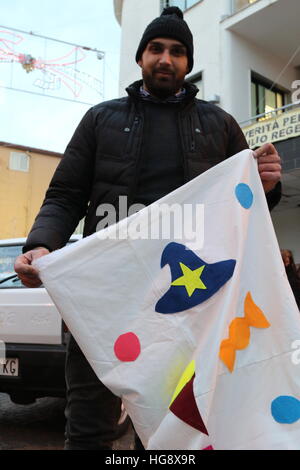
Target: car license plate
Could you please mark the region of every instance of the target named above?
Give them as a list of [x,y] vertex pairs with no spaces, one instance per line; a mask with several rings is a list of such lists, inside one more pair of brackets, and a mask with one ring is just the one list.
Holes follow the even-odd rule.
[[6,358],[3,365],[0,361],[0,376],[18,376],[19,370],[19,360],[16,358]]

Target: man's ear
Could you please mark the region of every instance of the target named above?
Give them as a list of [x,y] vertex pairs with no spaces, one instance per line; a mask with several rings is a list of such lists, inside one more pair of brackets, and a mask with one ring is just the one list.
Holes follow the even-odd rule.
[[138,64],[142,69],[142,60],[141,59],[137,62]]

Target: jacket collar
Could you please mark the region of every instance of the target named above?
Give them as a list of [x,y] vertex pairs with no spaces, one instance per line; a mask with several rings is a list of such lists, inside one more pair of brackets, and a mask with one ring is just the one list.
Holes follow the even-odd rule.
[[135,100],[145,100],[158,103],[169,103],[188,102],[192,100],[196,95],[199,89],[195,85],[190,82],[184,80],[183,87],[186,92],[179,98],[175,96],[171,96],[164,100],[162,100],[151,95],[145,96],[141,96],[140,89],[143,84],[143,80],[138,80],[133,83],[128,87],[126,88],[127,94]]

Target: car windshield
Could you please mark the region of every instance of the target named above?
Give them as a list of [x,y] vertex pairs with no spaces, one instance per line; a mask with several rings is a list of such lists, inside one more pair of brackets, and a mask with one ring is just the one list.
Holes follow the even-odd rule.
[[0,288],[11,288],[24,287],[21,282],[18,278],[14,270],[14,263],[16,258],[22,251],[22,245],[16,245],[14,246],[0,246]]

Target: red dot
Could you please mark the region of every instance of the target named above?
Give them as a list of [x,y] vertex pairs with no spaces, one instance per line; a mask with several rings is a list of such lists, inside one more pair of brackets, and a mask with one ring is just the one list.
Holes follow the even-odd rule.
[[129,332],[119,336],[115,342],[114,347],[114,351],[117,358],[121,361],[128,362],[135,361],[140,354],[141,351],[141,347],[139,339],[133,332]]

